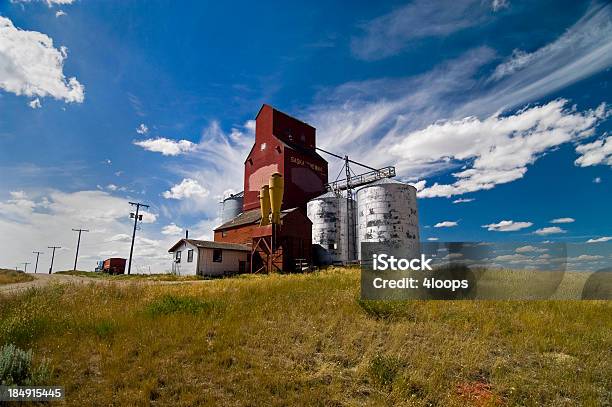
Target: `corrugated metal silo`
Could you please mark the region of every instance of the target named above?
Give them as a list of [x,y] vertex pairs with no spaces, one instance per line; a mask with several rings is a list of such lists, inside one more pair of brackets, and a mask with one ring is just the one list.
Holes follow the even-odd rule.
[[411,250],[418,250],[419,238],[418,217],[416,195],[416,188],[410,185],[390,179],[382,179],[357,190],[357,233],[358,237],[357,246],[358,256],[361,261],[361,242],[391,242]]
[[[323,264],[329,264],[341,262],[344,263],[355,259],[355,241],[356,237],[355,224],[355,201],[350,199],[347,212],[347,202],[346,198],[332,192],[328,192],[307,202],[307,216],[312,222],[312,244],[320,246],[321,253],[317,253],[319,258],[319,262]],[[351,217],[350,224],[350,229],[347,216]],[[347,246],[347,236],[350,240]]]
[[224,199],[222,203],[222,222],[224,223],[234,218],[239,215],[242,211],[243,207],[243,193],[241,192],[236,194],[233,194]]

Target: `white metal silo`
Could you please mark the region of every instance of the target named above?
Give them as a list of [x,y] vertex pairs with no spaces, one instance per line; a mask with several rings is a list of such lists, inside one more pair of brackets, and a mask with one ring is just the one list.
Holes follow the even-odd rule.
[[419,235],[416,188],[408,184],[389,179],[382,179],[357,190],[357,250],[359,259],[361,260],[361,242],[391,242],[407,249],[418,250],[419,240]]
[[243,193],[242,192],[230,195],[222,201],[222,222],[224,223],[234,218],[239,215],[242,211],[243,207]]
[[333,192],[328,192],[307,202],[307,215],[312,222],[312,244],[319,245],[324,253],[318,253],[319,261],[324,264],[339,263],[345,263],[356,259],[355,240],[356,242],[355,217],[355,201],[351,199],[347,204],[346,198]]

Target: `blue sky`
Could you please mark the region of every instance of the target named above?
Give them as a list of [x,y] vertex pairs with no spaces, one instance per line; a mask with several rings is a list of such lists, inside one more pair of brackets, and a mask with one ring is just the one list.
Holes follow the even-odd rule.
[[[219,223],[217,202],[224,193],[241,190],[243,162],[253,140],[253,119],[262,103],[268,103],[317,127],[318,145],[372,165],[396,165],[401,178],[418,186],[422,238],[444,241],[487,240],[584,242],[612,237],[610,210],[612,150],[610,93],[612,74],[612,6],[607,2],[480,0],[389,2],[313,3],[193,2],[61,0],[1,0],[0,5],[0,231],[0,266],[11,267],[31,259],[31,251],[59,244],[58,269],[71,267],[76,236],[70,228],[87,227],[92,231],[83,236],[80,265],[89,269],[98,258],[128,255],[130,227],[128,200],[138,200],[152,205],[138,234],[136,266],[139,271],[167,269],[165,250],[188,228],[192,237],[211,238],[211,229]],[[340,167],[330,161],[332,178]]]

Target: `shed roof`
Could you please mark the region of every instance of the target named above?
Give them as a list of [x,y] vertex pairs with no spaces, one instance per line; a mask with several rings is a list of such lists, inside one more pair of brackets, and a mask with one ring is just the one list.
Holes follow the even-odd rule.
[[[255,223],[261,221],[261,216],[260,209],[258,208],[241,213],[232,219],[226,222],[214,229],[215,231],[217,230],[226,229],[239,226]],[[292,209],[281,210],[281,219],[285,217],[288,214],[298,209],[299,208],[290,208]]]
[[217,242],[211,241],[200,240],[190,239],[181,239],[167,251],[172,253],[179,246],[183,243],[189,243],[199,248],[218,249],[228,250],[243,251],[251,251],[251,249],[248,245],[232,243]]

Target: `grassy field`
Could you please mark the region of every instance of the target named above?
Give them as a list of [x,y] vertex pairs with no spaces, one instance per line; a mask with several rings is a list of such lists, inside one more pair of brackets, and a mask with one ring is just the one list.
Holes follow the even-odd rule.
[[359,270],[338,269],[305,275],[244,276],[192,284],[160,285],[129,283],[118,285],[57,285],[0,299],[0,344],[12,342],[25,349],[33,348],[35,362],[47,358],[54,370],[52,383],[65,386],[68,405],[351,405],[480,406],[510,405],[591,406],[610,405],[612,398],[612,303],[605,301],[460,301],[359,302]]
[[33,277],[23,272],[7,269],[0,269],[0,285],[17,283],[21,282],[25,282],[33,280]]

